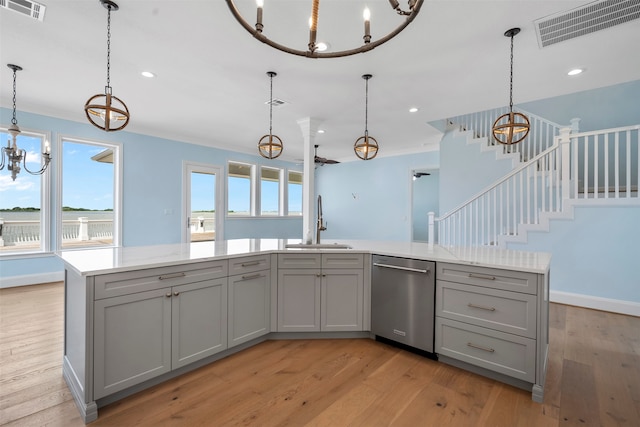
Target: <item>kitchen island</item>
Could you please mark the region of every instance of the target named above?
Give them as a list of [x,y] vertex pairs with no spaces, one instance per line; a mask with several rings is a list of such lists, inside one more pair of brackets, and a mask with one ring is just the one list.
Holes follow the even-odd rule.
[[63,251],[58,254],[65,264],[65,341],[63,373],[85,422],[97,419],[99,407],[269,339],[322,337],[326,338],[371,337],[371,258],[372,254],[434,261],[437,267],[435,351],[442,361],[530,390],[535,401],[542,401],[548,346],[548,291],[550,258],[548,254],[480,248],[447,248],[421,243],[369,241],[332,241],[336,246],[286,248],[299,240],[265,239],[234,240],[139,247],[103,248]]

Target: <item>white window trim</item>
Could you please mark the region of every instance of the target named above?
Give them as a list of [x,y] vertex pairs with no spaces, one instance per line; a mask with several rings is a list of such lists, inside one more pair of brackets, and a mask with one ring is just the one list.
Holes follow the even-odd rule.
[[[187,207],[190,207],[191,194],[190,183],[191,172],[210,174],[216,174],[216,197],[215,204],[216,208],[215,223],[215,240],[224,240],[224,220],[226,213],[226,194],[225,190],[227,177],[222,166],[208,164],[188,161],[183,161],[182,195],[183,195],[181,210],[182,210],[181,219],[182,228],[181,237],[181,242],[189,242],[190,240],[187,230],[189,230],[190,212],[187,214]],[[223,215],[219,215],[219,211],[223,212]]]

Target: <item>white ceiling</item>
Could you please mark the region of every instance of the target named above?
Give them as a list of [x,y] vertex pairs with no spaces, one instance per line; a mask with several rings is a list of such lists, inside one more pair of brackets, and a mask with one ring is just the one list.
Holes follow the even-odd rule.
[[[498,0],[427,0],[413,23],[394,39],[368,53],[336,59],[310,59],[286,54],[255,40],[235,21],[224,0],[177,1],[119,0],[120,11],[112,12],[111,75],[112,94],[125,101],[132,115],[127,131],[256,154],[256,143],[269,129],[269,79],[265,72],[272,70],[278,73],[273,82],[274,96],[288,103],[273,110],[273,130],[286,144],[282,160],[295,160],[303,157],[303,135],[297,121],[309,117],[320,120],[325,133],[315,137],[321,156],[345,161],[355,159],[352,144],[364,131],[364,73],[375,75],[369,82],[369,134],[380,142],[380,156],[428,150],[437,146],[439,132],[426,123],[452,116],[507,105],[509,82],[509,39],[502,34],[514,26],[523,30],[514,40],[514,103],[521,103],[640,79],[640,19],[541,49],[537,42],[533,20],[584,5],[586,1]],[[11,70],[4,64],[15,63],[25,68],[18,75],[17,109],[85,123],[83,105],[90,96],[103,93],[106,80],[106,9],[96,0],[41,0],[47,7],[43,23],[5,9],[0,9],[0,105],[11,109]],[[322,0],[320,6],[318,40],[328,40],[335,49],[351,47],[344,43],[349,38],[361,39],[363,25],[361,15],[365,4],[372,9],[372,37],[398,19],[385,0]],[[307,42],[306,17],[312,1],[294,0],[265,0],[265,34],[305,50]],[[236,0],[237,5],[249,11],[248,22],[255,16],[254,0]],[[571,79],[565,72],[577,66],[587,71]],[[154,72],[157,77],[149,80],[139,75],[144,69]],[[330,16],[338,10],[344,27]],[[412,105],[421,109],[416,114],[407,112]]]

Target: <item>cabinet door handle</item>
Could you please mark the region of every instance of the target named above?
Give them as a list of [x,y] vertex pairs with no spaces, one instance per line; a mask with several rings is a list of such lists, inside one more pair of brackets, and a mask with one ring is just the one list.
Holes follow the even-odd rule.
[[171,296],[171,293],[169,292],[164,295],[168,298],[172,297]]
[[246,267],[258,265],[260,264],[260,263],[259,259],[258,261],[254,261],[245,263],[241,263],[242,268],[243,267]]
[[177,296],[181,293],[179,291],[175,291],[174,294],[174,296]]
[[494,280],[497,278],[494,276],[486,275],[471,273],[469,273],[468,276],[470,278],[475,278],[489,280]]
[[242,280],[248,280],[257,278],[262,276],[261,272],[256,274],[250,275],[244,275],[242,276]]
[[492,353],[496,351],[492,348],[482,346],[468,342],[467,345],[469,347],[475,348],[481,350]]
[[181,272],[177,273],[173,273],[160,276],[159,275],[159,280],[164,280],[182,277],[186,276],[186,273],[184,272]]
[[468,307],[473,308],[475,308],[494,312],[497,309],[494,307],[490,307],[486,306],[478,305],[471,303],[467,303]]

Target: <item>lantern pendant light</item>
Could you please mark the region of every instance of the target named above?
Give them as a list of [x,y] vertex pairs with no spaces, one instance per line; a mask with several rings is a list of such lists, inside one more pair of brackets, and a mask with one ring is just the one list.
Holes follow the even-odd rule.
[[277,76],[277,72],[269,71],[266,73],[270,78],[270,99],[269,103],[270,109],[270,123],[269,134],[264,136],[259,140],[258,145],[259,155],[268,159],[274,159],[280,156],[283,150],[283,144],[281,139],[277,135],[273,135],[272,129],[273,93],[273,77]]
[[502,115],[495,121],[492,129],[493,137],[498,143],[506,145],[516,144],[525,139],[529,132],[530,128],[530,124],[529,120],[524,114],[517,112],[513,112],[513,38],[520,32],[520,28],[513,28],[505,31],[504,36],[511,38],[510,74],[510,96],[509,113]]
[[124,102],[118,98],[112,95],[112,89],[110,85],[110,64],[111,10],[116,11],[120,8],[116,3],[110,0],[99,0],[108,11],[107,28],[107,82],[104,95],[99,94],[91,97],[86,103],[84,107],[86,116],[90,123],[99,128],[108,132],[121,130],[127,126],[130,116],[128,109]]
[[363,160],[369,160],[375,158],[378,152],[378,144],[375,138],[369,136],[368,131],[368,81],[372,78],[372,74],[366,74],[361,77],[365,80],[365,128],[364,135],[357,139],[354,145],[354,151],[357,157]]

